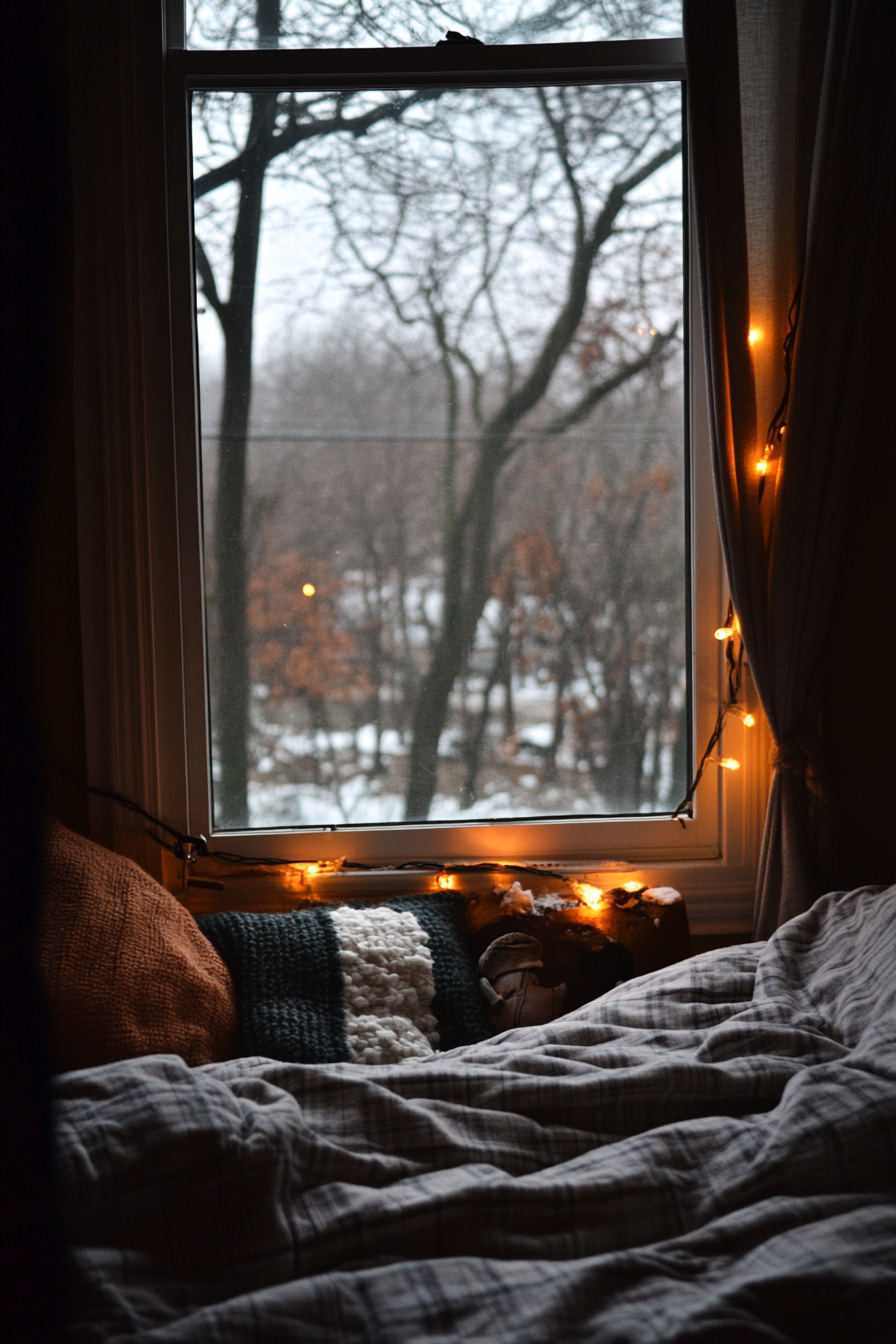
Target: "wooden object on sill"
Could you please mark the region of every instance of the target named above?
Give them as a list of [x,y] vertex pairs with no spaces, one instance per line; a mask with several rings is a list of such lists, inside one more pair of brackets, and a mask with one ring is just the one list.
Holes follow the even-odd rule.
[[[539,914],[510,913],[502,905],[502,892],[498,890],[489,896],[470,899],[466,923],[474,956],[479,956],[492,939],[505,932],[525,932],[556,945],[565,941],[569,949],[558,948],[553,958],[555,983],[575,974],[573,968],[583,951],[598,951],[610,941],[619,942],[633,954],[636,975],[641,975],[685,959],[691,955],[690,938],[686,908],[683,899],[655,901],[644,892],[633,895],[623,890],[605,893],[600,908],[578,905]],[[545,985],[553,982],[543,978]]]

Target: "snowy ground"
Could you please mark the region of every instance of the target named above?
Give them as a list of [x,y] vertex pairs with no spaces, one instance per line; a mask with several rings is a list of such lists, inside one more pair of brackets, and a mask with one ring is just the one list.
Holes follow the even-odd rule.
[[[353,731],[298,731],[283,723],[265,722],[264,707],[260,704],[255,736],[256,762],[250,785],[250,825],[254,828],[291,826],[378,825],[401,823],[404,813],[404,778],[409,745],[396,730],[381,730],[379,741],[380,770],[376,772],[377,729],[371,722]],[[514,739],[502,741],[498,722],[490,724],[490,751],[480,773],[477,799],[463,806],[460,795],[463,772],[458,731],[450,727],[442,735],[439,752],[441,787],[429,813],[431,821],[465,821],[603,814],[616,810],[594,786],[584,762],[578,762],[564,741],[557,752],[555,777],[549,782],[543,781],[544,752],[553,740],[553,724],[542,717],[550,706],[550,689],[536,683],[518,688],[517,699],[521,721]],[[664,747],[658,752],[656,801],[642,806],[642,812],[659,811],[670,804],[672,748]]]

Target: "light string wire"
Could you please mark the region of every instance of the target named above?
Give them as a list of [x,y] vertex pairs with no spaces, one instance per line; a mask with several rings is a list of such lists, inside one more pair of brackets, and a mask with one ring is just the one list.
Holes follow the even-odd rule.
[[783,343],[785,384],[781,401],[770,422],[762,455],[755,466],[760,478],[758,495],[760,504],[764,493],[769,463],[775,451],[779,449],[784,437],[787,424],[787,413],[791,391],[793,355],[801,304],[802,278],[797,284],[788,314],[788,330]]
[[[186,834],[172,827],[131,799],[117,792],[91,785],[69,770],[53,762],[47,762],[50,768],[90,794],[111,800],[148,821],[172,838],[170,842],[147,828],[145,832],[152,840],[184,863],[191,864],[199,858],[207,858],[242,866],[305,868],[315,865],[326,867],[333,860],[300,860],[266,856],[251,856],[225,850],[211,849],[205,836]],[[343,859],[338,861],[340,870],[363,872],[385,871],[390,872],[416,871],[443,874],[471,872],[503,871],[541,876],[548,875],[574,888],[576,880],[554,869],[513,863],[495,861],[443,864],[436,861],[414,860],[396,864],[371,864]]]
[[713,760],[713,752],[721,738],[725,722],[729,714],[742,712],[739,700],[743,680],[744,648],[734,612],[733,602],[729,599],[725,623],[718,633],[725,631],[725,655],[727,666],[727,698],[720,707],[712,733],[685,795],[672,814],[672,820],[685,827],[684,816],[693,817],[693,797],[707,766]]
[[[729,598],[725,629],[728,693],[727,699],[720,708],[712,734],[683,800],[675,810],[672,819],[685,826],[684,816],[693,816],[693,796],[707,766],[711,761],[713,751],[721,738],[726,718],[733,712],[743,715],[738,700],[742,684],[744,649],[732,602]],[[782,345],[785,382],[781,400],[769,424],[762,455],[756,463],[756,469],[759,476],[758,499],[761,505],[766,483],[769,462],[782,445],[787,425],[787,415],[792,383],[793,356],[801,305],[802,281],[801,277],[796,286],[788,313],[788,330]],[[752,345],[753,335],[752,329],[747,338]],[[722,634],[721,628],[716,637]]]

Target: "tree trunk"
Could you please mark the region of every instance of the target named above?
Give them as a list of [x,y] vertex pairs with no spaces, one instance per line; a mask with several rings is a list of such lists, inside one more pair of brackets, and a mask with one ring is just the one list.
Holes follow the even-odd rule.
[[439,740],[446,721],[452,687],[462,668],[488,596],[496,484],[502,463],[498,446],[491,443],[480,455],[480,466],[470,491],[471,511],[457,520],[447,547],[442,628],[432,653],[430,668],[422,682],[415,709],[404,820],[426,820],[437,786]]
[[499,635],[496,655],[483,692],[483,702],[464,743],[465,777],[461,792],[461,804],[470,807],[476,800],[478,793],[478,779],[490,710],[490,699],[492,692],[505,676],[505,665],[509,662],[508,655],[512,613],[508,613]]
[[[247,619],[248,547],[245,533],[247,445],[251,405],[254,304],[266,163],[262,157],[246,165],[241,175],[237,222],[233,238],[233,258],[230,297],[221,314],[225,348],[225,360],[215,521],[215,548],[218,630],[216,657],[217,712],[216,721],[220,780],[215,791],[215,820],[219,826],[240,828],[248,826],[248,757],[250,685],[249,638]],[[275,95],[253,95],[253,127],[256,143],[270,126],[275,106]]]

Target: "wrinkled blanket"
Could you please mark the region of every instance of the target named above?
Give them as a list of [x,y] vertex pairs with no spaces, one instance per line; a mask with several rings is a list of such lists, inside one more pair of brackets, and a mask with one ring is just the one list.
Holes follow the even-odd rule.
[[175,1056],[156,1056],[63,1075],[57,1081],[59,1185],[73,1263],[71,1339],[246,1344],[250,1342],[560,1344],[571,1342],[740,1344],[839,1340],[890,1343],[896,1318],[896,887],[827,895],[765,943],[712,952],[626,984],[549,1026],[519,1030],[417,1062],[387,1066],[282,1064],[255,1058],[190,1070]]

